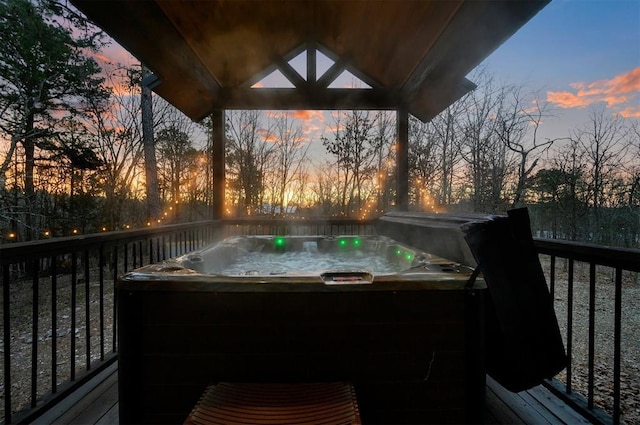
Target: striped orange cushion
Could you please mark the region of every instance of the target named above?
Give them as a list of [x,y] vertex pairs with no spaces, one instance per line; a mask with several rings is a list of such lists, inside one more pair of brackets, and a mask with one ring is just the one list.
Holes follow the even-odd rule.
[[361,424],[355,393],[351,384],[339,382],[329,383],[295,383],[291,384],[257,383],[221,383],[209,386],[186,420],[184,425],[223,424],[227,425],[238,424],[246,425],[251,424],[259,425],[266,424]]

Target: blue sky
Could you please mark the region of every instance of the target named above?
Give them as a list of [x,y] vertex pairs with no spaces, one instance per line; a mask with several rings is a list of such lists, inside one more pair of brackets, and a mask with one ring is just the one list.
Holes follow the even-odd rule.
[[631,118],[640,118],[640,0],[554,0],[535,16],[482,63],[501,81],[525,85],[545,94],[545,98],[553,105],[558,117],[568,116],[573,121],[583,115],[586,121],[590,105],[604,102],[612,113],[619,113]]

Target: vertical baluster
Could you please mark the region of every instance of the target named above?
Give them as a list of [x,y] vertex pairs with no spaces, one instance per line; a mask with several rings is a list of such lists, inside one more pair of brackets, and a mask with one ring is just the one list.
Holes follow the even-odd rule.
[[86,335],[85,333],[86,343],[85,352],[86,358],[86,370],[91,370],[91,327],[90,300],[90,276],[89,251],[88,249],[84,251],[83,259],[84,263],[85,293],[85,323]]
[[574,259],[569,259],[569,263],[567,289],[567,345],[566,347],[568,359],[568,364],[566,372],[566,392],[571,394],[572,388],[572,342],[573,328],[572,330],[573,322],[573,305],[574,263]]
[[614,400],[613,411],[613,420],[614,424],[619,424],[621,412],[620,409],[620,401],[621,383],[620,379],[621,367],[621,333],[622,287],[622,267],[616,267],[615,272],[615,288],[614,317],[615,324],[614,333],[614,392],[613,396]]
[[184,253],[188,252],[188,246],[187,248],[188,239],[187,241],[188,237],[187,232],[182,232],[183,238],[183,249],[182,253]]
[[163,261],[160,254],[160,244],[161,240],[158,236],[156,239],[156,261],[158,262]]
[[105,265],[104,256],[104,246],[101,244],[99,248],[99,324],[100,346],[100,360],[103,361],[104,359],[105,344],[104,325],[104,269]]
[[128,270],[128,248],[129,244],[125,242],[124,247],[124,251],[123,255],[124,259],[123,268],[123,272],[127,272]]
[[556,256],[551,254],[550,259],[550,283],[549,281],[551,299],[555,301],[555,292],[556,262]]
[[140,267],[144,266],[144,250],[143,245],[144,247],[143,241],[139,241],[138,243],[139,255],[140,263]]
[[166,240],[165,236],[162,236],[162,240],[161,238],[162,244],[162,259],[163,261],[167,260],[166,251]]
[[3,290],[3,341],[4,347],[3,360],[4,368],[3,372],[4,376],[4,407],[5,423],[11,423],[12,416],[11,395],[12,382],[11,381],[11,338],[10,293],[10,275],[9,264],[0,264],[0,268],[2,268]]
[[113,299],[112,324],[112,351],[115,353],[117,350],[117,297],[116,290],[115,286],[117,281],[118,275],[118,245],[114,245],[113,248]]
[[39,299],[39,261],[37,259],[32,261],[32,311],[32,343],[31,376],[31,407],[35,409],[37,400],[37,388],[38,348],[38,333]]
[[70,380],[75,381],[76,351],[76,333],[77,317],[76,313],[77,295],[77,256],[76,252],[72,252],[71,277],[71,322],[70,345]]
[[587,398],[588,408],[593,410],[594,404],[594,379],[595,371],[594,367],[595,347],[595,302],[596,280],[596,264],[591,261],[589,269],[589,299],[588,332],[588,377]]
[[57,307],[57,270],[56,257],[55,255],[51,257],[51,392],[55,394],[57,391],[57,326],[58,322]]
[[132,244],[132,257],[133,255],[132,262],[132,268],[135,269],[138,267],[137,264],[137,254],[136,245],[134,241]]

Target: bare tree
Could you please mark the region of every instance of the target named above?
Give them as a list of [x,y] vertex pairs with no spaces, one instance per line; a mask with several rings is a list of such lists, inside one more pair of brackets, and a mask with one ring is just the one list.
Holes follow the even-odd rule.
[[291,194],[295,192],[293,186],[295,179],[299,177],[299,172],[306,157],[309,145],[305,146],[300,124],[292,119],[289,113],[278,113],[273,116],[273,125],[268,126],[274,130],[271,134],[273,139],[273,146],[270,164],[271,166],[268,174],[272,176],[273,183],[271,187],[272,198],[271,203],[274,207],[277,206],[280,214],[284,214],[288,203],[287,192]]
[[461,160],[461,115],[463,102],[456,102],[428,123],[422,123],[415,119],[410,120],[409,143],[409,156],[411,176],[416,185],[414,189],[416,200],[418,204],[429,201],[432,209],[438,205],[448,205],[454,203],[453,192],[453,186],[456,169]]
[[377,145],[375,130],[375,122],[377,117],[371,117],[371,111],[351,111],[338,113],[334,118],[335,128],[332,138],[323,137],[322,140],[327,152],[336,157],[336,164],[342,176],[342,183],[340,201],[343,216],[356,214],[360,216],[363,203],[367,195],[368,189],[365,185],[371,182],[373,176]]
[[580,144],[575,140],[570,139],[565,146],[560,149],[551,161],[552,167],[552,173],[548,173],[546,184],[555,192],[555,207],[552,214],[560,220],[562,230],[561,239],[578,240],[585,228],[584,220],[588,212],[588,186],[585,178],[586,172],[586,167],[582,160],[582,152]]
[[316,167],[316,171],[314,175],[314,180],[311,186],[311,193],[313,193],[313,203],[319,216],[332,216],[338,214],[343,210],[339,201],[342,191],[340,186],[342,182],[340,178],[339,171],[332,163],[328,161]]
[[496,114],[505,99],[505,88],[496,88],[493,78],[485,74],[481,74],[475,79],[482,82],[478,88],[462,99],[465,104],[465,110],[462,123],[464,130],[464,137],[461,147],[462,157],[466,163],[468,180],[472,183],[470,187],[473,207],[473,211],[494,213],[504,210],[504,201],[503,192],[510,169],[513,165],[513,160],[509,156],[506,146],[496,137]]
[[375,138],[372,146],[374,154],[373,163],[373,184],[371,196],[374,196],[374,201],[369,203],[366,213],[361,215],[363,217],[381,214],[390,208],[395,201],[395,181],[396,169],[395,142],[397,137],[396,114],[386,111],[378,111],[374,119],[375,127]]
[[610,199],[612,185],[619,176],[620,170],[624,166],[626,153],[629,148],[626,130],[623,124],[623,119],[618,116],[611,116],[604,106],[596,106],[590,112],[590,118],[585,127],[574,132],[572,139],[581,146],[582,154],[582,159],[587,167],[585,175],[589,190],[589,198],[593,214],[594,237],[604,232],[599,231],[604,225],[602,213],[602,209],[607,206]]
[[126,200],[136,199],[135,183],[141,174],[142,150],[142,139],[139,126],[140,100],[138,86],[132,78],[131,70],[117,65],[107,73],[107,86],[111,88],[111,95],[105,109],[101,104],[92,104],[87,119],[87,126],[97,145],[96,152],[103,164],[99,186],[102,190],[105,198],[104,217],[110,229],[116,229],[129,222],[134,216],[124,217]]
[[625,245],[629,247],[636,247],[640,246],[640,163],[637,158],[640,158],[640,121],[636,121],[629,126],[629,136],[631,147],[631,156],[636,158],[636,160],[629,163],[628,168],[629,181],[625,209],[628,213],[628,218],[627,227],[628,231],[625,237]]
[[542,120],[548,117],[548,103],[540,102],[537,93],[526,94],[521,87],[510,87],[504,100],[501,104],[497,113],[495,131],[498,138],[506,147],[516,155],[516,182],[511,201],[511,208],[524,205],[526,191],[530,185],[531,176],[538,164],[540,158],[551,146],[555,140],[550,139],[540,140],[538,132]]
[[183,202],[192,200],[192,190],[197,183],[197,178],[190,173],[196,163],[199,151],[193,147],[190,135],[176,126],[169,126],[159,131],[156,138],[157,142],[159,179],[162,183],[161,187],[165,189],[163,201],[173,207],[175,216],[180,220],[184,220],[182,206]]
[[238,201],[238,212],[250,215],[262,210],[263,202],[265,169],[267,162],[273,151],[273,146],[264,142],[270,135],[261,135],[260,116],[259,111],[234,111],[227,115],[228,136],[227,145],[227,180],[231,185],[230,189],[235,189]]

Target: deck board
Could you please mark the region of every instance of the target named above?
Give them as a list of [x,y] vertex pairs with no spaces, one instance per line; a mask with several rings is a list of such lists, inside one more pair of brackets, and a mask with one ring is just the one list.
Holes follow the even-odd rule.
[[[94,400],[84,409],[72,419],[64,422],[73,425],[81,425],[89,423],[98,423],[100,419],[106,415],[110,410],[118,404],[118,385],[116,373],[114,374],[104,383],[108,385],[103,385],[97,388],[92,396]],[[116,416],[116,424],[118,418]]]
[[585,418],[572,408],[562,401],[547,389],[542,387],[537,387],[527,392],[530,397],[534,398],[542,405],[565,423],[572,424],[590,424],[591,422]]
[[[582,423],[587,425],[589,421],[552,394],[549,390],[541,386],[518,393],[509,392],[491,378],[487,376],[486,424],[550,424],[557,425]],[[36,422],[64,425],[87,424],[110,425],[119,423],[118,406],[118,393],[117,362],[62,402],[39,418]]]
[[[499,400],[504,406],[498,409],[496,414],[505,415],[497,418],[500,423],[540,424],[561,424],[565,423],[562,419],[552,413],[543,405],[534,398],[530,396],[529,391],[525,391],[518,393],[514,393],[507,390],[487,375],[487,387]],[[508,416],[506,412],[510,413]],[[538,389],[539,387],[533,388]]]

